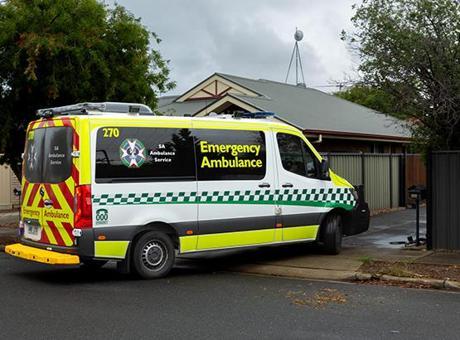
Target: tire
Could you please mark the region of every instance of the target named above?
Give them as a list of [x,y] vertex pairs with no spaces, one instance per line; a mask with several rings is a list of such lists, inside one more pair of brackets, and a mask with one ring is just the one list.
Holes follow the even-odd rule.
[[141,236],[137,241],[134,248],[132,262],[135,271],[141,278],[148,279],[160,278],[167,275],[173,267],[175,259],[175,251],[173,243],[170,237],[166,234],[161,232],[151,231]]
[[98,269],[104,266],[109,261],[103,260],[96,260],[89,258],[85,259],[83,259],[81,260],[82,266],[84,269],[90,269],[95,270],[93,269]]
[[323,227],[322,236],[323,249],[326,254],[336,255],[340,253],[342,246],[342,220],[340,215],[335,214],[331,214],[326,217]]

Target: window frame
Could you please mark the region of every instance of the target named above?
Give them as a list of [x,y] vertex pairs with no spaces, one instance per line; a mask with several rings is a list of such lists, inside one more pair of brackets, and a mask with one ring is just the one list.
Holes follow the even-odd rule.
[[[277,147],[277,150],[282,169],[292,174],[305,178],[312,179],[321,180],[320,175],[320,161],[305,141],[300,135],[285,131],[275,131],[275,139]],[[297,173],[291,171],[285,168],[284,164],[278,139],[279,134],[289,135],[298,138],[300,141],[300,145],[305,175],[301,175]],[[308,171],[306,159],[308,155],[312,158],[314,162],[315,172],[315,176],[308,176]]]

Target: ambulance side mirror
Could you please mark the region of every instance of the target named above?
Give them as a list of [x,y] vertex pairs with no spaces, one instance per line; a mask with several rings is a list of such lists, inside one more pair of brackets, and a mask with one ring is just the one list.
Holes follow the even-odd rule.
[[327,180],[329,180],[330,179],[329,174],[329,165],[327,160],[323,159],[322,158],[320,165],[320,179]]

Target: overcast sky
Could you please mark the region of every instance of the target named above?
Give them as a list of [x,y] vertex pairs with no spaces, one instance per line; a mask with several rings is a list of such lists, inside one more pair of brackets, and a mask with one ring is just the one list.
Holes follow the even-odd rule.
[[[351,30],[350,19],[353,13],[351,6],[360,0],[234,0],[230,1],[216,0],[118,0],[117,2],[142,19],[142,23],[158,34],[162,41],[159,47],[164,58],[170,60],[171,78],[177,82],[177,87],[170,94],[179,94],[215,72],[227,73],[257,79],[262,78],[284,82],[294,42],[293,36],[296,26],[304,32],[304,39],[299,44],[307,86],[316,87],[324,91],[332,91],[336,89],[322,86],[327,85],[336,80],[342,80],[347,76],[355,76],[356,62],[339,37],[341,29]],[[295,74],[291,71],[290,82],[295,82]]]

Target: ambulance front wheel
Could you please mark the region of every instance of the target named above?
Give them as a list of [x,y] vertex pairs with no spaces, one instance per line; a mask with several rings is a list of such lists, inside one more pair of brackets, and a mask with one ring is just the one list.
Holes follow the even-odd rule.
[[146,233],[139,238],[136,243],[134,248],[132,261],[135,272],[141,277],[147,279],[159,278],[167,275],[172,268],[175,260],[175,252],[174,245],[170,237],[165,233],[154,231]]
[[323,250],[328,254],[336,255],[340,253],[342,246],[342,220],[340,215],[336,214],[331,214],[326,217],[322,230],[322,235],[321,240],[323,244]]

